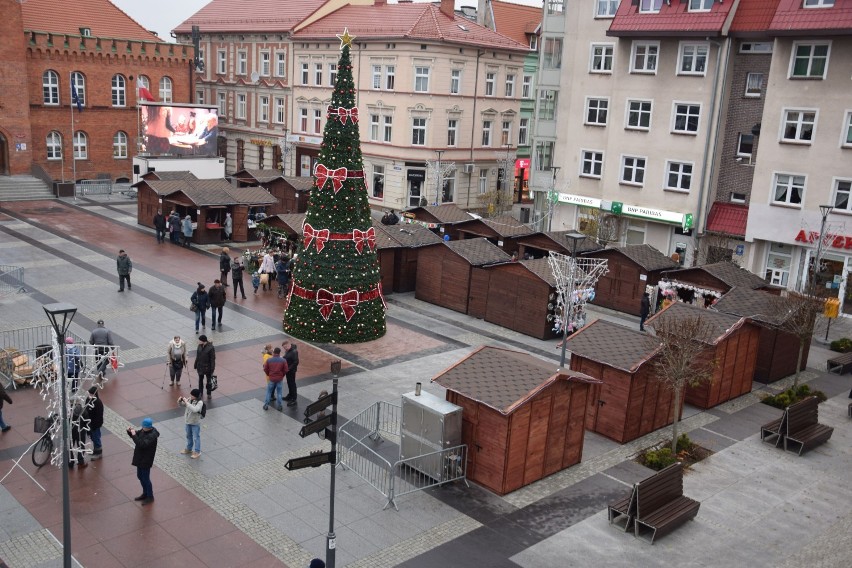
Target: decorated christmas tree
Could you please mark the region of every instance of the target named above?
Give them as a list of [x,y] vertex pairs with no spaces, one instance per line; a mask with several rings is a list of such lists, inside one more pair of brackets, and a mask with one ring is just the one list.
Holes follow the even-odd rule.
[[346,29],[341,36],[341,54],[337,69],[337,76],[314,176],[315,183],[312,190],[303,229],[304,236],[297,259],[292,266],[292,282],[284,315],[284,332],[309,342],[337,343],[353,343],[374,340],[386,334],[385,304],[381,287],[378,259],[375,250],[375,236],[368,202],[358,126],[358,110],[355,104],[355,92],[350,55],[352,37]]

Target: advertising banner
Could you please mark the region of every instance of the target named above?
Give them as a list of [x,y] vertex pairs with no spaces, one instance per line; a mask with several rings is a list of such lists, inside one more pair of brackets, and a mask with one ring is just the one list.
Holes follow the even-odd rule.
[[160,104],[140,104],[141,128],[143,151],[152,156],[171,155],[215,156],[217,152],[218,123],[217,108],[194,105]]

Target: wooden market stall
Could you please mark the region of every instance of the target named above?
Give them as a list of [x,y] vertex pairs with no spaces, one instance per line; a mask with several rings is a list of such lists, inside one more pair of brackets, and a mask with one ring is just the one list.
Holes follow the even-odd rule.
[[[381,233],[387,235],[395,244],[383,251],[380,260],[383,277],[383,288],[385,293],[394,292],[410,292],[416,290],[418,260],[422,249],[431,245],[436,245],[442,242],[441,238],[429,229],[419,224],[393,225],[383,225],[379,222],[374,222],[377,236]],[[389,266],[391,275],[390,284],[385,284],[385,274]],[[388,258],[392,253],[392,259]]]
[[237,180],[239,187],[258,186],[265,187],[279,202],[266,211],[267,216],[282,213],[306,213],[310,192],[314,185],[313,177],[283,176],[280,170],[274,169],[244,169],[235,173],[232,177]]
[[580,462],[582,458],[585,416],[587,411],[590,386],[596,383],[595,379],[576,371],[554,372],[555,366],[526,353],[484,345],[431,380],[447,388],[446,399],[462,408],[462,442],[467,445],[467,478],[501,495],[506,494]]
[[[526,254],[533,258],[539,258],[546,257],[550,251],[567,255],[573,255],[573,243],[565,236],[575,231],[549,231],[547,232],[538,232],[514,238],[518,247],[517,252],[518,259],[524,259]],[[577,248],[578,254],[604,249],[594,239],[586,238],[578,243]]]
[[696,267],[663,271],[658,286],[659,292],[657,305],[661,304],[666,297],[701,307],[708,307],[734,287],[755,290],[768,287],[767,281],[757,275],[729,261],[723,261]]
[[484,238],[442,242],[421,248],[418,256],[415,298],[463,313],[468,313],[473,268],[504,262],[511,262],[510,256]]
[[[660,342],[653,336],[606,320],[598,319],[569,337],[567,348],[571,353],[570,368],[598,379],[602,382],[592,387],[589,399],[589,407],[586,417],[586,428],[621,443],[625,443],[673,423],[673,393],[670,387],[657,380],[654,366],[655,358],[660,348]],[[682,412],[682,399],[678,404],[678,412]]]
[[535,233],[529,226],[522,223],[510,215],[503,215],[497,217],[472,219],[458,223],[454,227],[458,239],[485,238],[509,254],[517,253],[518,249],[517,238]]
[[675,321],[700,316],[709,327],[710,331],[707,336],[694,338],[707,346],[702,356],[716,361],[711,381],[685,388],[685,402],[702,409],[710,408],[738,397],[751,391],[756,365],[759,342],[759,328],[746,318],[676,302],[661,310],[645,323],[659,333],[659,323],[668,318],[675,318]]
[[[783,310],[783,299],[768,292],[746,288],[734,287],[719,300],[713,307],[718,312],[749,318],[759,329],[759,343],[753,380],[762,383],[770,383],[795,373],[800,343],[795,335],[783,329],[784,317],[791,315]],[[800,370],[805,370],[809,355],[810,341],[805,341]]]
[[400,219],[400,223],[417,223],[430,229],[440,236],[448,235],[451,239],[456,240],[458,237],[455,227],[458,223],[474,219],[474,217],[453,203],[434,206],[424,206],[411,208],[403,212]]
[[641,307],[641,298],[647,286],[656,286],[660,279],[663,271],[678,267],[678,263],[648,244],[641,244],[601,250],[581,255],[608,260],[608,273],[599,279],[595,288],[596,294],[592,304],[639,316]]

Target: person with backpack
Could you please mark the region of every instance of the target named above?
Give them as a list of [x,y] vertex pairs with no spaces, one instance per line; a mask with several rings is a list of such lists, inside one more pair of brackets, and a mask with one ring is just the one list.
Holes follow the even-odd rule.
[[204,402],[200,400],[202,392],[198,389],[192,389],[190,394],[192,398],[180,397],[177,401],[179,406],[185,407],[185,416],[186,446],[180,453],[184,455],[191,454],[191,459],[199,459],[201,450],[200,434],[201,428],[200,420],[206,415],[206,410]]

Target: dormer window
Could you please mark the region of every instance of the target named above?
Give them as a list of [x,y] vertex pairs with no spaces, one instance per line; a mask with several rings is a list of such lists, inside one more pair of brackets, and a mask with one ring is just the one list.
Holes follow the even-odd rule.
[[80,33],[81,37],[91,37],[91,29],[87,27],[81,27],[80,29],[79,27]]
[[833,7],[835,4],[835,0],[803,0],[803,8],[820,8]]
[[639,13],[657,13],[660,11],[663,1],[664,0],[639,0]]
[[710,11],[712,7],[714,0],[689,0],[689,11],[692,12]]

